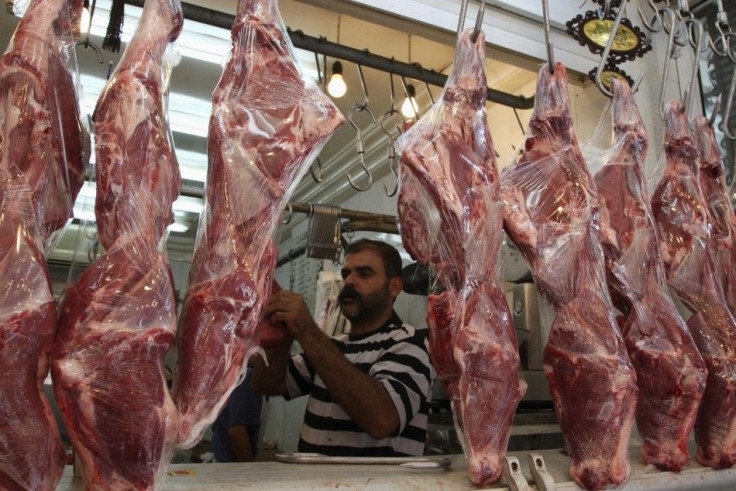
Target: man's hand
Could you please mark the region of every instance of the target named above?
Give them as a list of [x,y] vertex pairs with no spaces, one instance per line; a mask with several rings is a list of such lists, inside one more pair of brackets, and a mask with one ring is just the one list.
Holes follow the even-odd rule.
[[306,333],[311,330],[318,329],[302,296],[296,293],[289,291],[283,290],[279,292],[272,294],[265,311],[265,315],[272,323],[279,322],[285,324],[290,334],[298,340]]

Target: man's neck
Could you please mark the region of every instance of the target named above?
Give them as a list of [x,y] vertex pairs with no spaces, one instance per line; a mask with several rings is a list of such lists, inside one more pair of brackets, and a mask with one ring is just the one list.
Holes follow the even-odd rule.
[[351,335],[358,335],[360,336],[368,334],[379,329],[390,319],[393,314],[393,308],[389,308],[387,312],[385,312],[380,316],[363,323],[355,324],[351,322],[351,329],[350,331]]

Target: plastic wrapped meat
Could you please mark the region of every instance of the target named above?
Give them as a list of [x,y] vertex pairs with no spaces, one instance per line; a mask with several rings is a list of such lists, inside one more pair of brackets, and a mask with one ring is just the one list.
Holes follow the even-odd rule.
[[34,0],[28,2],[28,7],[12,39],[8,49],[0,61],[0,103],[2,114],[0,121],[0,142],[7,142],[7,150],[3,152],[1,167],[15,166],[24,176],[31,188],[35,215],[42,227],[44,247],[48,252],[54,246],[54,232],[61,228],[73,214],[73,203],[83,183],[83,149],[87,136],[81,124],[78,100],[72,73],[69,67],[69,51],[75,41],[72,30],[80,23],[82,0]]
[[708,206],[700,190],[699,171],[699,156],[689,125],[682,101],[670,101],[665,108],[665,151],[667,160],[664,174],[652,197],[652,209],[661,239],[661,253],[666,269],[668,284],[694,314],[687,322],[708,371],[706,386],[695,426],[695,436],[698,452],[698,462],[716,468],[728,468],[736,464],[736,323],[726,304],[709,231]]
[[399,205],[399,218],[403,242],[416,258],[429,263],[444,291],[439,294],[430,294],[428,319],[431,357],[443,386],[451,398],[456,425],[461,432],[472,481],[479,485],[489,485],[500,478],[514,414],[518,403],[526,390],[526,383],[521,379],[517,340],[504,293],[500,285],[498,265],[502,238],[502,214],[498,173],[486,116],[485,38],[482,31],[474,42],[471,29],[462,33],[458,41],[453,69],[440,99],[410,130],[400,137],[397,146],[401,152]]
[[139,26],[98,101],[93,118],[95,127],[98,185],[96,216],[105,253],[93,263],[65,293],[60,306],[59,330],[52,353],[52,372],[55,394],[73,444],[82,462],[84,482],[89,489],[153,489],[162,485],[177,437],[178,412],[169,394],[164,373],[164,357],[176,338],[176,296],[168,261],[162,247],[166,226],[174,220],[170,208],[180,189],[180,175],[166,119],[164,98],[171,68],[166,51],[181,31],[183,19],[179,0],[148,0],[145,4]]
[[7,50],[0,59],[0,373],[5,374],[0,379],[0,489],[53,489],[61,476],[66,458],[54,415],[44,393],[43,385],[49,369],[48,357],[56,330],[56,309],[43,253],[45,246],[50,245],[53,232],[62,226],[71,215],[73,200],[81,185],[82,161],[82,137],[76,94],[68,61],[68,52],[74,41],[72,29],[81,15],[82,1],[41,0],[30,2]]
[[706,379],[705,366],[686,325],[669,296],[648,192],[643,173],[648,144],[647,136],[628,83],[613,80],[613,101],[614,146],[607,163],[594,177],[602,204],[606,206],[608,221],[603,221],[602,243],[607,265],[609,288],[615,305],[626,317],[620,324],[628,352],[637,373],[639,396],[636,417],[638,431],[643,441],[641,449],[643,460],[663,470],[678,471],[690,463],[687,444],[695,422]]
[[268,297],[277,254],[277,245],[274,239],[280,215],[296,185],[329,136],[344,120],[338,109],[316,85],[304,79],[294,58],[291,45],[275,0],[240,0],[232,30],[233,50],[214,94],[208,141],[209,164],[206,193],[206,207],[200,230],[181,319],[178,346],[178,364],[174,384],[174,399],[181,414],[180,445],[187,448],[197,443],[245,372],[247,359],[257,348],[259,337],[257,326]]
[[718,268],[721,273],[721,280],[724,296],[732,315],[736,315],[736,215],[731,207],[723,162],[713,127],[708,122],[707,118],[700,116],[695,118],[693,135],[700,155],[700,168],[699,176],[700,188],[708,208],[709,222],[711,226],[711,242],[714,248]]
[[621,485],[629,479],[628,445],[637,402],[636,377],[614,318],[606,286],[604,259],[599,237],[600,223],[599,196],[579,148],[570,112],[565,65],[556,63],[552,74],[549,67],[544,65],[539,74],[534,112],[530,121],[523,153],[515,164],[505,168],[501,174],[502,193],[505,203],[505,229],[529,263],[537,288],[553,314],[549,337],[543,353],[543,366],[568,452],[572,458],[570,474],[578,485],[590,489],[600,489],[610,485]]

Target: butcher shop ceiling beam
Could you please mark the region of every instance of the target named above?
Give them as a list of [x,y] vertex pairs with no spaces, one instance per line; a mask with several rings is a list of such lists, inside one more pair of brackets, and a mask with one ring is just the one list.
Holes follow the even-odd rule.
[[[423,82],[443,88],[447,80],[447,76],[432,70],[426,69],[417,64],[410,64],[401,62],[362,50],[352,48],[320,38],[307,35],[300,31],[293,31],[289,29],[288,33],[294,46],[308,51],[338,59]],[[199,6],[182,2],[182,6],[184,18],[212,26],[230,30],[234,20],[233,15]],[[494,89],[487,88],[487,99],[492,102],[518,109],[532,109],[534,105],[534,98],[520,95],[514,95]],[[145,0],[125,0],[125,3],[142,8]]]

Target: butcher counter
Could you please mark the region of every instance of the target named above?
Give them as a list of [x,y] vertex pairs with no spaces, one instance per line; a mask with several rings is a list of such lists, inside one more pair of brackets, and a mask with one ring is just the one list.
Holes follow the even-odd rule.
[[[450,461],[450,469],[416,469],[393,465],[339,464],[315,464],[268,462],[225,464],[174,464],[170,468],[163,490],[266,489],[343,489],[462,490],[478,489],[469,482],[464,456],[460,455],[447,456]],[[644,489],[648,490],[665,489],[736,490],[736,469],[716,470],[701,466],[692,460],[689,467],[678,474],[663,472],[640,462],[638,449],[631,447],[632,477],[624,490]],[[530,465],[529,452],[509,452],[510,462],[517,465],[520,472],[511,478],[512,487],[504,481],[485,489],[524,489],[528,482],[528,489],[547,489],[578,489],[567,473],[569,459],[557,450],[539,450],[532,453],[541,457],[541,473],[537,472],[535,482]],[[73,477],[72,467],[68,465],[56,491],[83,490],[83,480]],[[427,457],[436,460],[442,457]]]

